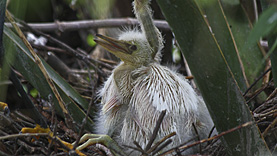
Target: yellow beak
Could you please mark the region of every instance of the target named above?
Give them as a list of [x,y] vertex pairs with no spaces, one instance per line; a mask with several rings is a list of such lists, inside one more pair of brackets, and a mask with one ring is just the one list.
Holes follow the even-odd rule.
[[[114,39],[103,35],[97,34],[95,35],[99,38],[98,39],[94,39],[94,41],[110,52],[114,54],[120,53],[119,52],[128,54],[132,54],[132,52],[129,48],[131,45],[132,47],[132,45],[124,41]],[[101,39],[103,40],[98,40]]]

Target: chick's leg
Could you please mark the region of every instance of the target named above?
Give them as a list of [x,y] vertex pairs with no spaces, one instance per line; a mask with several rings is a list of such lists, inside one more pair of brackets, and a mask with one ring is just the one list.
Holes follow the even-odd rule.
[[[80,156],[84,156],[86,155],[81,152],[80,151],[91,145],[97,144],[101,144],[107,147],[112,153],[112,154],[116,156],[119,155],[125,156],[126,155],[116,142],[109,136],[108,135],[92,134],[86,134],[82,136],[80,140],[81,145],[76,148],[76,153]],[[37,126],[34,128],[28,128],[26,127],[22,128],[21,133],[47,133],[49,134],[49,138],[48,141],[51,142],[53,137],[54,137],[53,132],[49,129],[51,128],[43,128],[39,125],[35,125]],[[75,142],[73,143],[72,144],[65,141],[64,141],[58,137],[56,137],[58,140],[70,149],[73,149]],[[39,139],[39,137],[35,137],[38,139]]]
[[[107,135],[95,134],[85,134],[81,137],[80,142],[80,143],[84,143],[82,144],[75,149],[80,150],[81,150],[91,145],[97,144],[101,144],[107,147],[111,151],[113,155],[121,155],[123,156],[128,155],[122,151],[124,150],[122,150],[119,146],[111,137]],[[75,143],[74,141],[73,146]]]

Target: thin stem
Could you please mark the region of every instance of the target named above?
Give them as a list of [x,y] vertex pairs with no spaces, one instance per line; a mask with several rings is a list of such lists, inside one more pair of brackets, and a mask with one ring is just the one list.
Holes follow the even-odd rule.
[[[57,30],[62,32],[69,31],[74,31],[84,29],[92,29],[103,28],[120,27],[136,25],[138,25],[138,20],[137,20],[133,18],[119,18],[117,19],[113,19],[97,20],[93,20],[73,21],[68,21],[49,23],[28,23],[29,26],[34,29],[45,32],[52,32],[57,31]],[[170,30],[170,28],[167,22],[163,20],[154,20],[154,25],[163,30]],[[11,23],[6,22],[5,25],[11,28],[12,27]],[[17,24],[20,28],[24,28],[23,27],[22,25],[17,23]]]

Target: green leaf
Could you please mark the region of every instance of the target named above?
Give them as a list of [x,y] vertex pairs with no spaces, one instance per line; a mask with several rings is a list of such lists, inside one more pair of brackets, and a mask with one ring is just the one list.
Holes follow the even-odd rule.
[[36,98],[37,97],[39,92],[38,91],[36,88],[34,88],[30,90],[30,93],[33,98]]
[[249,43],[249,44],[253,44],[257,42],[261,37],[269,36],[277,33],[277,5],[272,5],[262,13],[262,14],[259,18],[257,22],[254,26],[254,27],[249,35],[248,39]]
[[[270,5],[262,4],[263,7],[266,8],[259,17],[259,18],[253,29],[249,35],[248,40],[248,45],[254,44],[256,42],[261,38],[263,37],[267,37],[268,43],[268,45],[270,49],[265,57],[264,56],[263,62],[270,56],[271,63],[272,69],[272,74],[275,81],[273,82],[276,82],[277,78],[277,51],[276,47],[277,41],[277,5]],[[277,83],[274,83],[275,87],[277,87]]]
[[87,36],[87,41],[88,45],[92,47],[96,46],[96,42],[94,40],[94,36],[90,34]]
[[240,3],[241,5],[244,9],[246,13],[248,18],[251,22],[252,23],[256,22],[255,21],[257,8],[257,3],[256,1],[246,0],[240,0]]
[[[208,24],[198,4],[193,0],[158,0],[158,2],[166,19],[173,31],[180,46],[182,52],[186,58],[192,72],[209,110],[218,132],[223,132],[242,124],[254,120],[247,106],[238,86],[234,76],[215,37],[211,32]],[[271,155],[263,139],[262,138],[256,125],[252,125],[250,126],[223,136],[221,139],[226,148],[229,155]]]
[[196,0],[197,4],[201,7],[201,9],[205,15],[206,19],[207,20],[210,27],[209,27],[217,41],[218,44],[231,70],[234,75],[237,82],[240,88],[240,89],[245,91],[247,88],[247,79],[244,75],[242,67],[243,67],[242,62],[240,58],[235,39],[234,38],[225,15],[220,4],[218,0]]
[[[63,114],[56,98],[55,97],[44,76],[32,57],[28,49],[19,37],[14,34],[9,28],[5,27],[4,30],[5,38],[4,36],[5,45],[9,45],[9,43],[13,43],[10,49],[6,49],[6,54],[15,56],[15,62],[7,57],[7,61],[27,79],[41,94],[46,100],[51,99],[54,104],[56,111],[59,115],[63,116]],[[88,102],[82,98],[78,92],[77,92],[62,78],[42,59],[43,64],[51,78],[54,82],[72,117],[77,124],[81,124],[86,115],[84,111],[79,107],[81,106],[86,109],[88,108]],[[93,122],[89,117],[86,126],[86,130],[92,131]]]
[[[252,26],[250,21],[246,15],[244,10],[241,5],[239,0],[231,0],[233,1],[225,0],[221,0],[220,2],[226,16],[226,18],[230,26],[231,31],[236,45],[239,53],[239,55],[243,64],[245,74],[247,78],[249,84],[252,84],[261,73],[264,69],[264,65],[262,62],[264,56],[263,55],[263,50],[260,46],[259,44],[254,44],[250,46],[247,41],[248,36],[251,31]],[[259,88],[261,86],[261,82],[255,87]]]
[[180,63],[182,56],[180,51],[178,47],[173,44],[172,49],[172,59],[174,63]]
[[[0,82],[6,81],[8,79],[7,75],[9,75],[9,67],[3,60],[4,51],[3,44],[3,31],[5,18],[6,4],[6,0],[1,0],[0,3]],[[0,90],[0,101],[5,101],[7,89],[7,85],[1,85]]]

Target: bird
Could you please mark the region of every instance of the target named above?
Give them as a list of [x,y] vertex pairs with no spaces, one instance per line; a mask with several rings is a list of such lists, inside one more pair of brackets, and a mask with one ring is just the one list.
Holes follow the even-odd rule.
[[[176,135],[173,139],[173,143],[166,148],[176,147],[181,144],[189,141],[193,142],[207,137],[214,124],[203,99],[196,92],[189,83],[184,76],[169,68],[160,64],[164,43],[162,34],[154,24],[150,4],[151,0],[133,0],[134,13],[140,24],[140,28],[130,29],[121,32],[117,40],[113,38],[99,34],[96,35],[95,42],[120,59],[121,63],[114,69],[99,91],[99,98],[101,98],[100,111],[94,134],[86,134],[82,136],[75,151],[80,155],[84,155],[80,151],[88,146],[92,144],[100,143],[104,144],[111,149],[113,154],[120,153],[120,155],[140,155],[137,151],[131,150],[126,148],[122,150],[123,145],[132,145],[135,140],[140,145],[142,149],[146,148],[161,112],[167,111],[162,122],[155,141],[159,140],[171,133],[175,131]],[[181,154],[192,154],[198,152],[198,147],[193,147]],[[40,130],[39,126],[34,129],[30,128],[23,129],[22,132],[31,132]],[[75,146],[76,142],[70,144],[64,141],[62,142],[71,149]],[[47,133],[51,129],[46,129]]]
[[[165,110],[167,112],[161,124],[161,127],[156,140],[158,140],[172,132],[176,132],[176,136],[173,140],[173,147],[192,139],[199,135],[200,138],[206,138],[213,126],[213,122],[205,104],[201,96],[196,93],[184,76],[169,68],[160,64],[164,42],[161,33],[154,24],[149,0],[134,0],[133,5],[135,14],[140,24],[140,29],[126,30],[122,32],[117,39],[98,34],[95,42],[120,59],[121,63],[115,68],[100,90],[98,95],[101,99],[101,110],[97,124],[96,133],[108,135],[120,145],[131,145],[134,141],[138,142],[141,147],[145,148],[161,112]],[[193,148],[186,153],[197,152],[197,148]]]

